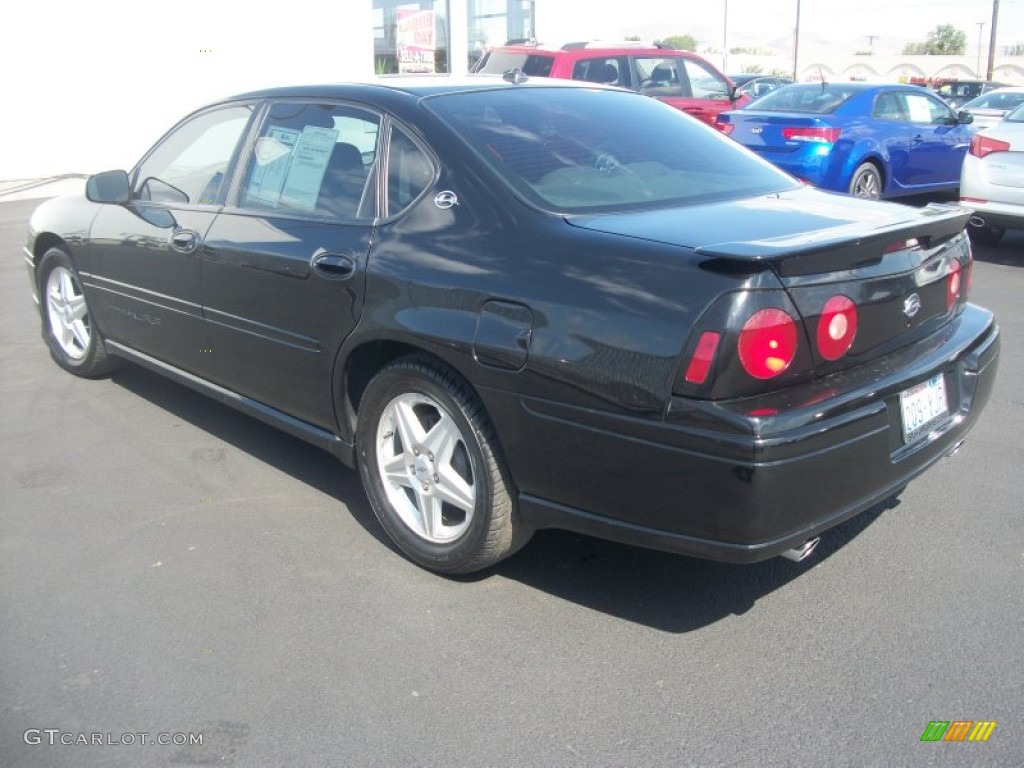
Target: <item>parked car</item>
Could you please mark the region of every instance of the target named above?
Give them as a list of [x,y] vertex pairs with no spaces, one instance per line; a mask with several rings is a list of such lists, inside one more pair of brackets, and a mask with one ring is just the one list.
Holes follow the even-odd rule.
[[975,211],[968,232],[976,242],[991,245],[998,244],[1007,229],[1024,229],[1024,105],[1020,105],[999,123],[975,135],[963,163],[960,191],[960,201]]
[[958,80],[954,81],[948,81],[939,85],[936,91],[952,108],[956,109],[977,97],[993,89],[1005,87],[1006,83],[992,81],[972,80]]
[[44,202],[31,217],[25,257],[45,340],[56,363],[76,376],[102,376],[119,360],[130,360],[325,449],[359,471],[374,512],[397,547],[416,563],[439,572],[462,573],[487,567],[513,552],[538,528],[558,527],[675,552],[738,562],[808,555],[821,532],[882,501],[960,444],[990,398],[1000,334],[991,313],[967,301],[972,252],[963,231],[970,213],[958,206],[908,207],[828,195],[799,183],[720,134],[655,100],[616,88],[520,77],[401,78],[366,84],[279,88],[242,95],[193,112],[162,138],[131,171],[108,171],[89,178],[84,195]]
[[928,90],[912,85],[879,85],[855,82],[794,84],[777,89],[743,110],[723,112],[718,118],[720,130],[764,158],[797,177],[817,187],[872,199],[939,191],[955,191],[959,183],[961,164],[973,132],[969,113],[958,114]]
[[993,90],[964,104],[962,108],[973,116],[975,129],[980,130],[995,125],[1017,107],[1024,103],[1024,87],[1006,87]]
[[752,99],[756,99],[784,85],[793,84],[792,78],[770,75],[762,75],[745,73],[738,75],[729,75],[730,80],[735,84],[738,93],[747,95]]
[[672,49],[662,45],[587,43],[569,43],[561,48],[548,48],[534,44],[520,44],[495,47],[487,51],[474,65],[473,72],[499,74],[517,68],[529,76],[573,79],[628,88],[658,99],[713,126],[716,116],[724,110],[742,107],[751,100],[750,96],[736,93],[734,84],[710,63],[695,53]]

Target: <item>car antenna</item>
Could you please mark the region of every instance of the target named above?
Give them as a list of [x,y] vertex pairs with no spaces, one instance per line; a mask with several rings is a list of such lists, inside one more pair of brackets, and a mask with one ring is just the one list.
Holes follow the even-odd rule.
[[819,78],[821,82],[822,86],[822,93],[823,95],[828,84],[825,79],[823,71],[819,64]]
[[525,83],[530,78],[519,68],[512,68],[503,73],[502,78],[506,81],[515,84]]

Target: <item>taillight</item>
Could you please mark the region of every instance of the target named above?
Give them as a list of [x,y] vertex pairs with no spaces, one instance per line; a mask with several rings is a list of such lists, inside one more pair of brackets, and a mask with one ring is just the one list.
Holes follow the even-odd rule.
[[790,141],[813,142],[833,144],[838,140],[840,133],[840,129],[833,127],[787,127],[782,129],[783,140]]
[[947,278],[947,298],[946,296],[947,309],[951,309],[957,301],[960,293],[962,278],[962,268],[959,260],[953,259],[951,262],[950,271]]
[[997,152],[1010,151],[1010,143],[978,134],[972,138],[968,153],[979,158],[983,158],[989,154]]
[[731,135],[735,128],[735,124],[716,121],[715,126],[717,129],[726,135]]
[[783,310],[775,308],[768,308],[757,311],[744,324],[738,338],[738,354],[744,370],[753,377],[759,379],[770,379],[784,372],[792,362],[797,352],[798,334],[796,323],[792,317]]
[[835,295],[827,300],[818,321],[817,334],[818,351],[824,359],[831,361],[841,358],[851,347],[857,332],[858,324],[858,312],[855,303],[845,295]]
[[973,253],[969,241],[967,243],[967,255],[966,278],[965,283],[966,287],[964,295],[965,300],[968,298],[973,288],[973,270],[974,264]]
[[720,338],[720,333],[705,330],[702,334],[692,355],[685,374],[685,380],[692,384],[703,384],[707,379]]

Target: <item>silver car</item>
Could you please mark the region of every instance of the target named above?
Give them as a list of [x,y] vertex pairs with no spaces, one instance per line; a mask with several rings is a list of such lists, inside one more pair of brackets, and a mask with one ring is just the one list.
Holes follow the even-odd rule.
[[1008,228],[1024,228],[1024,103],[995,125],[975,134],[963,163],[960,188],[960,199],[962,204],[975,210],[967,231],[977,243],[992,245],[997,244]]
[[970,112],[974,117],[974,124],[980,130],[994,125],[1000,121],[1013,110],[1024,103],[1024,87],[1004,87],[989,91],[965,103],[960,109]]

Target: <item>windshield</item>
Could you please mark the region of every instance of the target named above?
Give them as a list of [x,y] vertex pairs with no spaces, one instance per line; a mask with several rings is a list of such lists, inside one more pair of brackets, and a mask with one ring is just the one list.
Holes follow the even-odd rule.
[[860,90],[843,84],[792,84],[777,89],[758,99],[756,107],[757,111],[792,112],[823,114],[832,112],[854,95]]
[[427,104],[499,175],[536,206],[552,212],[613,211],[741,198],[787,190],[799,186],[793,179],[713,129],[656,100],[626,92],[569,88],[511,88],[448,95],[429,99]]
[[993,92],[980,96],[965,104],[962,108],[967,110],[978,109],[1010,110],[1024,103],[1024,91],[992,91]]

